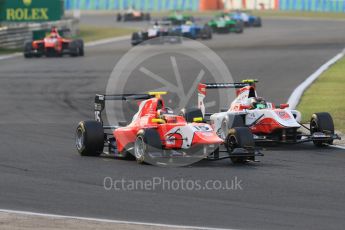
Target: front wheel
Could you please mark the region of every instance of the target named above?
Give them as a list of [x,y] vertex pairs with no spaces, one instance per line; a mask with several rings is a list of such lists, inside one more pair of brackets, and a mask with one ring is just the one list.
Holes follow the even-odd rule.
[[223,139],[225,139],[228,133],[229,129],[231,129],[235,127],[245,127],[245,125],[243,117],[239,115],[234,115],[228,114],[230,115],[225,116],[223,120],[222,119],[221,128],[220,137]]
[[[334,135],[334,125],[333,120],[330,114],[326,112],[322,112],[320,113],[316,113],[312,115],[310,122],[310,134],[312,135],[316,132],[317,132]],[[324,146],[328,144],[329,145],[333,144],[333,139],[331,140],[325,140],[327,141],[321,140],[314,140],[313,142],[315,146],[320,147]]]
[[121,22],[122,20],[122,15],[119,13],[118,13],[116,18],[117,22]]
[[144,135],[140,134],[139,134],[136,139],[134,146],[134,150],[135,156],[136,161],[140,164],[144,163],[147,158],[148,153],[147,152],[147,145],[144,138]]
[[236,23],[235,28],[235,33],[239,33],[237,34],[242,33],[243,33],[244,27],[243,22],[240,21]]
[[24,57],[27,58],[31,58],[33,56],[32,53],[32,42],[27,42],[26,44],[25,42],[24,51]]
[[[230,155],[236,148],[249,149],[254,149],[255,145],[254,139],[252,134],[249,128],[245,127],[236,127],[231,129],[230,129],[227,136],[225,140],[225,144],[227,149]],[[245,156],[233,156],[229,159],[235,164],[239,164],[247,162],[250,158],[251,157]]]
[[145,15],[144,13],[144,20],[149,21],[151,20],[151,16],[150,13],[146,13]]
[[141,43],[142,41],[142,39],[139,33],[137,32],[133,32],[135,33],[132,33],[131,43],[134,47],[135,46]]
[[147,129],[139,131],[139,132],[135,141],[134,146],[134,155],[136,159],[136,161],[140,164],[146,163],[150,163],[151,159],[150,154],[152,152],[161,152],[162,148],[162,146],[159,133],[156,129]]

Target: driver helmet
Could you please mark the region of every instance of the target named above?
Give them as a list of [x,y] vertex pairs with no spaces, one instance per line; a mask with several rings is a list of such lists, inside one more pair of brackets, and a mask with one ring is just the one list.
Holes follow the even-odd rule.
[[165,114],[166,115],[172,115],[173,113],[173,111],[169,108],[160,108],[162,109],[158,109],[157,112],[157,117],[159,118],[163,118]]
[[54,33],[58,33],[58,30],[56,26],[52,26],[51,29],[51,31],[49,32]]
[[265,98],[259,97],[252,97],[254,98],[249,98],[251,107],[254,109],[265,109],[267,106],[267,104],[265,100],[263,99]]
[[188,22],[187,20],[185,24],[188,25],[192,25],[193,24],[192,21],[188,20]]

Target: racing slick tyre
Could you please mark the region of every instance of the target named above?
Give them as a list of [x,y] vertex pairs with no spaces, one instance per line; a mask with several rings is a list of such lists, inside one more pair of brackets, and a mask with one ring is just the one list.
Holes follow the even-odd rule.
[[122,16],[119,12],[116,17],[117,22],[123,21],[122,20]]
[[132,18],[132,14],[124,14],[123,19],[124,22],[128,21],[132,21],[133,17]]
[[[314,132],[319,132],[327,134],[334,134],[334,125],[333,120],[330,114],[326,112],[322,112],[318,113],[314,113],[311,118],[310,123],[310,132],[312,136]],[[314,145],[318,147],[321,147],[328,144],[330,145],[333,144],[333,140],[324,141],[320,141],[316,140],[318,141],[313,141]]]
[[188,123],[190,123],[194,122],[194,118],[200,118],[204,119],[203,116],[202,111],[198,108],[184,108],[186,109],[182,109],[180,113],[180,116],[183,116]]
[[76,40],[72,41],[71,41],[69,45],[69,52],[71,57],[77,57],[79,55],[80,51],[80,45],[78,41]]
[[81,156],[98,156],[103,152],[104,142],[104,132],[103,127],[101,123],[96,121],[83,121],[78,124],[76,131],[76,145],[77,149]]
[[29,58],[33,57],[32,52],[32,42],[26,42],[24,46],[24,53],[23,53],[25,58]]
[[239,33],[237,34],[242,33],[243,33],[244,27],[244,23],[242,21],[238,21],[235,26],[235,33]]
[[200,33],[201,33],[201,38],[204,39],[212,39],[212,28],[208,25],[206,24]]
[[[250,148],[254,149],[255,145],[254,139],[252,134],[249,128],[245,127],[236,127],[229,130],[227,136],[225,140],[225,145],[229,154],[232,152],[237,148],[241,148],[246,149]],[[235,164],[241,164],[245,163],[248,159],[248,157],[247,156],[243,157],[239,156],[234,156],[229,159]]]
[[82,39],[78,39],[77,41],[79,49],[78,47],[79,54],[78,52],[79,57],[80,56],[84,56],[85,52],[84,54],[84,43]]
[[155,129],[145,129],[138,132],[137,137],[134,144],[134,155],[136,160],[139,164],[148,163],[150,158],[149,152],[154,151],[161,151],[162,147],[162,145],[158,131]]
[[139,45],[142,41],[142,39],[139,33],[137,32],[136,32],[132,33],[131,43],[133,47],[134,46]]
[[223,139],[225,139],[227,134],[230,128],[231,129],[237,127],[245,127],[245,125],[243,117],[239,115],[228,115],[222,119],[221,128],[220,133],[217,134]]
[[253,26],[256,27],[262,27],[262,22],[260,17],[259,17],[254,21]]
[[146,13],[145,15],[144,13],[143,20],[147,21],[150,21],[151,19],[151,17],[150,13]]

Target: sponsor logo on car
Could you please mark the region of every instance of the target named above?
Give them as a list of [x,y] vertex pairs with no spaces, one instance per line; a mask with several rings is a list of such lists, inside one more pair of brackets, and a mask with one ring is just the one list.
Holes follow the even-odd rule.
[[286,112],[282,110],[278,110],[280,111],[276,111],[276,114],[282,119],[287,120],[291,118],[289,114]]

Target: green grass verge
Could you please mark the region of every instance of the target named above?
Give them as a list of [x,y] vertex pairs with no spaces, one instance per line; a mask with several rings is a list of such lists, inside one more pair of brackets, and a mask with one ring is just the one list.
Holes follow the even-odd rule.
[[302,112],[303,116],[303,121],[307,122],[311,116],[313,112],[328,112],[332,115],[335,124],[335,128],[345,134],[345,95],[344,91],[345,87],[345,58],[343,58],[333,65],[317,79],[305,93],[304,93],[300,103],[297,109]]
[[103,27],[81,25],[79,30],[79,34],[78,37],[81,37],[84,41],[85,42],[93,41],[102,39],[114,37],[128,35],[135,31],[134,29],[127,28],[123,28]]
[[22,52],[22,50],[20,49],[12,49],[4,48],[0,48],[0,55],[12,54],[13,53],[18,52]]

